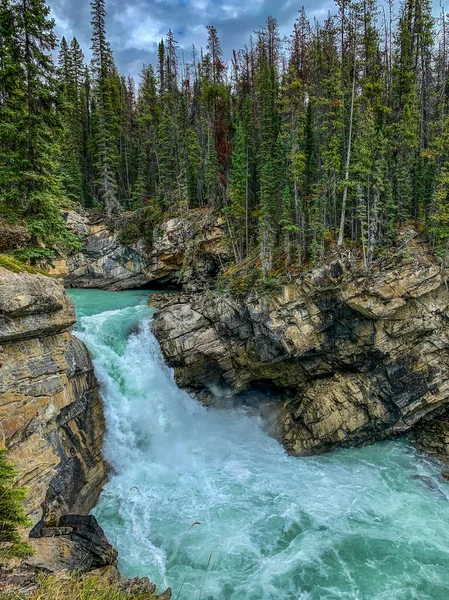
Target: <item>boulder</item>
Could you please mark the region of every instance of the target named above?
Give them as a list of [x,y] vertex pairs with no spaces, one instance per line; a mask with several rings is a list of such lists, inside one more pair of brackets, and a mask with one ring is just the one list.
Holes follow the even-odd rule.
[[61,517],[57,526],[42,528],[39,532],[39,537],[30,537],[30,543],[34,551],[34,555],[25,560],[25,564],[32,567],[44,567],[47,572],[57,573],[63,570],[80,573],[93,571],[100,568],[117,565],[117,551],[112,547],[94,516],[90,515],[73,515],[69,514]]
[[445,470],[441,473],[445,479],[449,479],[449,409],[445,407],[442,410],[433,412],[423,419],[410,431],[409,438],[417,448],[442,461],[445,465]]

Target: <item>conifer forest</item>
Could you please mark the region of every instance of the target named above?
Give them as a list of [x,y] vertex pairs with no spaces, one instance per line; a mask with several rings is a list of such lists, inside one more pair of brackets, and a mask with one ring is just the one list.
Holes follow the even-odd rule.
[[0,0],[0,217],[7,222],[26,226],[33,243],[21,251],[21,258],[37,264],[76,247],[77,240],[64,226],[60,208],[76,203],[102,211],[113,226],[132,210],[139,217],[139,231],[150,230],[161,216],[204,207],[223,217],[236,264],[253,262],[264,277],[279,268],[292,273],[321,259],[328,245],[359,247],[366,269],[393,244],[400,228],[410,223],[425,235],[439,261],[446,261],[449,247],[449,29],[444,9],[438,16],[430,0],[403,0],[399,6],[394,2],[336,0],[334,10],[321,20],[311,20],[302,7],[287,38],[280,35],[276,19],[270,16],[232,56],[223,56],[218,30],[209,25],[207,46],[180,50],[171,30],[159,43],[157,64],[144,64],[137,80],[118,71],[107,32],[105,0],[91,0],[91,49],[82,49],[76,38],[57,40],[49,7],[44,0]]

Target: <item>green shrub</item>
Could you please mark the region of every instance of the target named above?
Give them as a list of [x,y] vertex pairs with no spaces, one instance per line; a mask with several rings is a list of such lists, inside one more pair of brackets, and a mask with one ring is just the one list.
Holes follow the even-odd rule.
[[142,240],[150,244],[152,243],[154,230],[167,216],[156,203],[147,205],[143,208],[135,210],[134,212],[124,217],[118,235],[120,242],[124,244],[131,244]]
[[30,525],[28,518],[26,517],[22,503],[26,493],[25,489],[15,487],[14,482],[17,476],[17,473],[11,464],[5,461],[6,449],[0,449],[0,560],[8,560],[17,557],[22,558],[32,554],[32,550],[30,546],[21,539],[18,529],[20,527],[26,527]]
[[258,280],[254,288],[255,292],[260,296],[271,296],[279,294],[282,290],[282,284],[278,276],[269,274],[259,280]]

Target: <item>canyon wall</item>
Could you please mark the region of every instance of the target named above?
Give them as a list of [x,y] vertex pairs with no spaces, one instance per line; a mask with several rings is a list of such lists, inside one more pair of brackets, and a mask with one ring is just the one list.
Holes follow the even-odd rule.
[[279,411],[276,433],[290,453],[299,455],[323,451],[336,447],[365,444],[406,432],[422,419],[441,409],[449,402],[449,294],[446,283],[448,272],[432,260],[425,245],[417,242],[409,247],[407,254],[398,252],[369,273],[362,272],[348,261],[337,259],[323,267],[311,270],[275,296],[251,295],[243,301],[214,293],[186,295],[169,298],[154,317],[153,328],[169,364],[174,366],[177,383],[203,398],[214,393],[235,393],[253,386],[271,387],[284,395],[284,402]]
[[161,287],[174,287],[197,291],[207,288],[213,281],[216,274],[230,253],[225,240],[223,219],[212,214],[209,209],[186,210],[184,215],[165,219],[152,230],[151,239],[141,239],[127,243],[122,242],[127,216],[123,217],[122,229],[113,230],[107,226],[102,218],[86,212],[66,211],[65,216],[68,227],[78,235],[82,246],[81,250],[55,262],[51,274],[62,279],[67,287],[90,288],[117,290],[151,287],[151,284]]

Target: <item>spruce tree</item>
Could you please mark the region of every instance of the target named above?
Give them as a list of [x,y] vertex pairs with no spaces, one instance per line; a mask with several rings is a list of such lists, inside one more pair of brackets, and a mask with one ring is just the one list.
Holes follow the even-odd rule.
[[152,66],[143,66],[141,74],[141,82],[138,93],[137,106],[138,145],[137,170],[137,179],[133,194],[134,201],[137,206],[141,205],[143,201],[151,197],[155,197],[157,192],[157,135],[159,112],[157,101],[156,84],[156,80]]
[[58,106],[61,117],[61,149],[59,166],[63,188],[67,197],[76,202],[83,202],[84,198],[83,187],[83,163],[82,159],[83,137],[81,114],[80,73],[78,69],[82,68],[83,56],[75,39],[70,49],[64,37],[61,41],[59,57],[59,80],[60,93]]
[[166,94],[162,100],[161,112],[159,122],[157,144],[157,153],[159,180],[159,195],[164,206],[169,207],[173,206],[176,192],[176,149],[174,125],[172,116],[173,112],[171,107],[172,101],[170,94]]
[[270,66],[269,54],[265,48],[261,45],[259,59],[259,98],[260,110],[259,143],[260,187],[260,206],[259,229],[260,253],[262,271],[265,275],[270,272],[273,262],[273,256],[275,248],[278,213],[277,206],[278,192],[276,174],[276,144],[278,135],[277,100],[277,89],[276,72],[274,66]]
[[241,121],[238,119],[236,126],[235,140],[230,173],[229,189],[230,203],[228,210],[230,216],[231,228],[234,240],[234,244],[238,249],[238,259],[241,260],[248,252],[246,234],[246,224],[248,216],[248,152],[244,129]]

